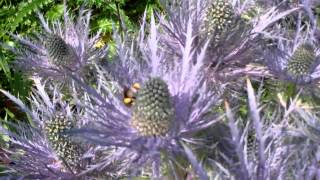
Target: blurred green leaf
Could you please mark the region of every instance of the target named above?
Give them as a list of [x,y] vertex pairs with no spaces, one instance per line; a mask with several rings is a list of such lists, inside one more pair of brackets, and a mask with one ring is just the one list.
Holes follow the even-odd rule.
[[112,32],[113,24],[111,20],[107,19],[100,19],[97,24],[98,24],[97,28],[100,28],[98,29],[105,33],[110,32]]
[[11,74],[10,69],[8,65],[8,63],[5,57],[3,56],[1,56],[0,59],[0,71],[1,69],[4,73],[7,79],[11,79]]
[[23,2],[19,3],[17,10],[17,11],[13,17],[12,21],[10,24],[10,30],[11,32],[15,30],[20,24],[21,23],[23,22],[25,17],[36,11],[41,8],[43,8],[43,5],[45,5],[51,2],[51,0],[33,0],[33,1],[26,3],[28,2]]
[[5,108],[6,116],[6,120],[8,115],[10,118],[14,118],[15,116],[9,109]]
[[55,5],[51,8],[50,9],[46,14],[46,16],[49,20],[53,21],[58,19],[63,16],[64,10],[64,5],[62,4],[58,4],[56,5]]

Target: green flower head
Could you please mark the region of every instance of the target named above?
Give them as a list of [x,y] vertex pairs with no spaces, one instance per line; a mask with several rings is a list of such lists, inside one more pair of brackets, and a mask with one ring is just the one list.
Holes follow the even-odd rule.
[[72,167],[78,164],[81,155],[80,148],[76,143],[72,141],[70,137],[67,136],[69,135],[63,134],[74,127],[74,122],[69,118],[62,114],[57,114],[54,119],[50,121],[45,124],[45,131],[48,139],[53,149],[58,156],[62,160],[70,166]]
[[162,136],[166,134],[169,130],[171,126],[174,113],[173,108],[170,101],[170,95],[167,84],[159,78],[153,78],[146,82],[145,86],[138,92],[136,101],[133,108],[134,108],[133,113],[131,125],[143,136]]
[[211,5],[207,11],[207,16],[205,22],[206,26],[212,31],[221,31],[232,23],[232,20],[234,16],[234,11],[232,6],[230,3],[230,2],[223,0],[215,0]]
[[288,74],[295,77],[307,75],[311,73],[313,65],[316,59],[316,56],[314,47],[310,44],[309,44],[306,43],[301,45],[296,49],[291,57],[288,62],[287,69]]

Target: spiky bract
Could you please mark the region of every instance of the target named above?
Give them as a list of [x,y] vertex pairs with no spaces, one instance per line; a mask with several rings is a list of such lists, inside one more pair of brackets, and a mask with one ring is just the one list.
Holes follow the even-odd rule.
[[70,78],[66,74],[71,71],[86,80],[87,74],[85,69],[87,66],[91,66],[101,58],[105,57],[107,53],[107,46],[99,47],[94,46],[100,38],[100,34],[98,33],[93,36],[89,35],[89,25],[91,13],[88,10],[80,9],[78,19],[71,19],[70,14],[67,13],[67,8],[65,5],[64,14],[64,22],[54,22],[52,26],[48,24],[48,21],[44,19],[43,14],[38,14],[43,28],[43,32],[37,34],[33,37],[29,37],[23,38],[19,36],[11,35],[18,41],[19,45],[17,48],[10,48],[15,54],[17,58],[16,64],[21,71],[30,75],[65,83],[70,81]]
[[138,93],[136,103],[135,101],[131,124],[141,135],[146,136],[162,136],[166,134],[169,130],[171,126],[174,115],[173,108],[170,101],[170,95],[167,84],[159,78],[153,78],[145,83],[145,87],[141,89]]
[[47,137],[50,143],[56,154],[60,157],[62,161],[66,162],[69,167],[78,166],[81,155],[81,147],[71,140],[71,138],[66,135],[67,131],[72,129],[73,127],[74,129],[74,123],[70,118],[66,117],[62,114],[57,114],[55,118],[45,124],[45,129]]
[[16,132],[13,132],[0,125],[0,131],[1,135],[8,135],[8,145],[4,148],[12,163],[9,167],[16,175],[25,177],[25,179],[81,179],[87,175],[79,175],[87,167],[89,160],[83,156],[88,150],[89,146],[83,144],[77,140],[74,140],[69,133],[73,128],[78,127],[81,122],[78,113],[70,110],[71,108],[63,98],[64,95],[55,87],[51,94],[47,94],[45,88],[39,78],[34,78],[34,88],[29,103],[29,107],[25,106],[21,101],[4,91],[0,91],[6,95],[14,102],[20,106],[32,119],[32,126],[23,123],[13,126]]
[[[65,179],[64,172],[73,176],[90,175],[110,173],[119,176],[125,174],[129,176],[139,176],[144,169],[151,172],[154,179],[164,179],[163,175],[170,171],[178,179],[184,179],[176,176],[179,169],[184,169],[189,176],[206,180],[209,174],[197,159],[207,154],[193,154],[197,149],[208,148],[209,152],[215,148],[218,159],[208,159],[207,166],[215,165],[219,176],[224,173],[227,179],[272,179],[269,167],[274,166],[275,172],[272,176],[276,177],[287,166],[290,159],[282,156],[273,164],[272,158],[277,155],[278,137],[272,125],[265,128],[264,120],[277,117],[264,112],[257,100],[252,85],[248,79],[247,84],[249,110],[246,114],[252,123],[248,123],[242,128],[237,127],[244,116],[233,114],[235,108],[225,103],[228,126],[213,134],[217,136],[218,148],[209,143],[203,143],[206,138],[193,136],[198,132],[203,132],[214,126],[217,121],[224,118],[220,111],[213,111],[214,106],[221,104],[224,85],[235,83],[226,77],[226,83],[218,83],[215,74],[225,71],[234,71],[251,62],[257,62],[255,48],[261,48],[258,43],[264,35],[281,36],[280,34],[268,32],[277,21],[299,9],[296,8],[281,12],[278,8],[273,7],[248,19],[248,26],[238,21],[250,1],[233,1],[232,6],[226,1],[216,0],[211,8],[211,17],[216,19],[207,22],[217,31],[224,31],[219,42],[211,47],[207,34],[203,35],[201,27],[204,23],[206,6],[209,2],[205,0],[193,1],[181,1],[181,6],[177,8],[173,7],[170,13],[157,19],[151,13],[149,26],[145,16],[140,32],[129,37],[122,34],[113,38],[116,44],[114,55],[107,58],[104,65],[98,64],[92,69],[79,69],[75,72],[84,72],[89,71],[98,76],[98,80],[87,85],[83,77],[76,73],[71,73],[65,68],[69,54],[68,46],[72,47],[81,65],[102,55],[92,49],[94,42],[87,37],[89,16],[81,17],[75,26],[68,18],[64,30],[51,30],[43,19],[44,29],[50,34],[57,34],[61,39],[53,37],[45,47],[43,42],[36,44],[22,40],[25,44],[30,46],[27,52],[23,51],[21,58],[34,69],[57,71],[71,79],[74,84],[81,87],[82,92],[72,94],[77,105],[68,106],[68,102],[62,102],[63,95],[54,88],[41,86],[38,94],[34,95],[31,102],[33,119],[40,128],[42,144],[38,145],[33,139],[22,138],[11,139],[15,146],[23,149],[27,156],[20,159],[20,171],[27,174],[29,169],[35,174],[45,174],[50,177]],[[57,165],[49,162],[46,155],[54,155],[50,160],[65,160],[67,165],[76,164],[78,159],[90,158],[89,168],[85,167],[73,172],[61,163]],[[133,107],[122,103],[127,86],[135,82],[144,85],[137,94],[132,95]],[[94,145],[86,155],[80,158],[76,146],[67,134]],[[253,123],[256,147],[252,150],[250,143],[245,147],[246,137]],[[284,113],[280,108],[281,123],[289,118],[293,108],[286,108]],[[77,129],[73,129],[70,117],[78,117],[73,115],[79,115],[81,123],[77,123]],[[56,166],[57,173],[51,174],[42,164]],[[229,28],[234,12],[237,16],[236,23]],[[254,151],[257,161],[252,161],[248,151]],[[44,92],[53,89],[52,94],[48,95]],[[62,110],[67,116],[56,114]],[[303,70],[291,68],[295,73]],[[32,169],[24,164],[32,163]],[[43,127],[47,127],[43,135]],[[296,59],[301,57],[293,54]],[[319,134],[308,132],[316,136]]]
[[[135,97],[134,104],[130,107],[123,103],[124,95],[120,96],[107,87],[107,83],[101,81],[97,82],[96,90],[81,83],[87,95],[88,99],[81,102],[93,108],[87,109],[90,121],[90,129],[85,127],[77,131],[77,136],[81,136],[98,145],[108,145],[109,148],[116,147],[107,159],[100,159],[100,163],[94,168],[101,169],[112,162],[123,162],[120,166],[122,172],[135,172],[140,175],[139,171],[153,164],[152,175],[157,178],[161,177],[162,168],[172,159],[185,159],[189,158],[192,165],[198,168],[197,172],[202,179],[207,179],[207,175],[201,168],[191,150],[187,150],[182,144],[188,142],[191,134],[200,130],[205,129],[216,122],[216,114],[208,113],[215,104],[218,96],[208,88],[211,83],[207,81],[204,56],[206,51],[206,47],[199,49],[199,55],[197,50],[190,47],[195,41],[192,34],[192,28],[191,24],[183,32],[186,36],[178,52],[184,54],[183,58],[172,59],[165,48],[160,47],[160,38],[163,27],[156,23],[155,17],[151,15],[150,33],[146,34],[144,28],[150,27],[143,24],[139,36],[124,37],[124,42],[117,36],[113,37],[118,43],[115,59],[106,62],[106,66],[97,68],[100,78],[109,73],[115,85],[119,86],[121,91],[126,91],[126,87],[137,82],[142,85]],[[77,82],[82,82],[78,78],[74,77]],[[97,97],[98,103],[93,97]],[[147,23],[145,18],[143,23]]]
[[316,56],[314,47],[310,44],[306,43],[301,45],[296,49],[291,57],[288,62],[287,68],[290,75],[296,77],[310,74],[312,69],[312,66],[316,59]]

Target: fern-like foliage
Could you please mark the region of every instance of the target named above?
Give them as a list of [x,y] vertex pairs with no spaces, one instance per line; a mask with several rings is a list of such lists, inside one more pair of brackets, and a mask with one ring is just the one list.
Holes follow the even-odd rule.
[[51,0],[34,0],[28,3],[20,3],[17,9],[17,13],[12,22],[14,22],[10,25],[10,29],[11,31],[13,30],[23,21],[25,17],[38,10],[42,8],[43,8],[43,6],[48,4],[49,3],[53,1]]

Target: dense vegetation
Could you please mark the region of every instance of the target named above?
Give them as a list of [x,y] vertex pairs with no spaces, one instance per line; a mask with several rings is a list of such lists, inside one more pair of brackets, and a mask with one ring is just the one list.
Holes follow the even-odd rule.
[[170,1],[144,0],[89,0],[59,1],[45,0],[11,1],[0,1],[0,166],[1,176],[10,179],[20,178],[31,179],[124,179],[128,178],[163,179],[314,179],[319,178],[320,108],[320,3],[312,0],[174,0]]
[[[106,1],[100,0],[91,0],[89,1],[78,0],[74,1],[69,1],[68,4],[69,10],[73,12],[77,11],[82,5],[92,10],[91,23],[90,27],[92,32],[102,31],[101,41],[99,41],[99,45],[101,46],[111,41],[111,35],[114,27],[119,28],[119,22],[124,23],[127,32],[137,31],[139,23],[145,9],[159,9],[160,7],[158,2],[154,0],[141,0],[137,1],[133,0]],[[0,30],[0,41],[10,46],[16,46],[15,42],[10,36],[10,34],[18,34],[22,36],[27,36],[32,34],[41,30],[37,15],[37,12],[42,12],[47,20],[51,22],[63,19],[63,1],[42,0],[22,1],[7,1],[5,0],[0,2]],[[0,55],[0,88],[7,90],[25,101],[29,94],[32,83],[17,68],[12,65],[15,58],[13,54],[4,48],[1,48]],[[11,118],[15,115],[20,114],[14,106],[15,105],[0,93],[0,116],[2,119]],[[121,15],[121,20],[119,19]]]

